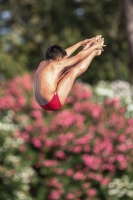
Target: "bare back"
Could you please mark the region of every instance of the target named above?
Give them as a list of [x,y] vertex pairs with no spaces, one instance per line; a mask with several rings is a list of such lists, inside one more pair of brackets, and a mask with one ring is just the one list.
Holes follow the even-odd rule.
[[53,95],[56,90],[59,79],[60,73],[60,71],[58,67],[56,67],[55,62],[58,62],[56,61],[44,61],[40,63],[37,70],[36,71],[34,75],[33,84],[34,95],[36,100],[40,105],[44,105],[48,103],[51,99]]

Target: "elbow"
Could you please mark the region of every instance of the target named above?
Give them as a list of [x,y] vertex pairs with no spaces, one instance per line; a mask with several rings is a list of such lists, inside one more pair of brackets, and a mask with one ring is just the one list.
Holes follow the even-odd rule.
[[64,58],[68,58],[69,56],[69,54],[67,50],[65,49],[66,54]]
[[83,58],[83,52],[82,51],[77,54],[80,62]]

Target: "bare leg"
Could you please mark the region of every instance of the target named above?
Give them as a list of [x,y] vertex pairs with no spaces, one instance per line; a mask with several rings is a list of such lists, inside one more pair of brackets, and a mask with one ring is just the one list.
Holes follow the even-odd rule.
[[71,89],[76,78],[86,71],[89,66],[91,63],[93,59],[96,55],[100,55],[101,53],[101,51],[99,50],[92,52],[90,55],[76,65],[76,66],[69,70],[69,71],[60,81],[57,86],[57,93],[62,104],[63,105]]

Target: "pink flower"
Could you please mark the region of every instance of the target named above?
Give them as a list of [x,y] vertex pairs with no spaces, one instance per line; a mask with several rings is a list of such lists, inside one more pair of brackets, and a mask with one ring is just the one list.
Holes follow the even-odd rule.
[[74,173],[73,169],[68,169],[66,172],[67,177],[68,176],[72,176]]
[[54,143],[51,139],[46,139],[45,144],[46,147],[52,147]]
[[42,110],[42,109],[39,104],[38,104],[34,98],[33,96],[30,100],[30,107],[33,109],[38,110]]
[[31,112],[31,116],[35,117],[37,119],[42,119],[42,113],[40,111],[36,110],[35,110]]
[[32,83],[31,76],[28,74],[27,74],[23,76],[22,79],[22,84],[23,86],[26,90],[31,91],[32,87]]
[[67,132],[67,133],[64,137],[69,141],[70,140],[71,141],[75,136],[73,132]]
[[74,85],[71,92],[73,96],[77,98],[78,99],[82,100],[83,99],[90,99],[92,96],[92,92],[91,88],[87,85],[86,85],[81,82],[79,82],[77,81]]
[[67,104],[73,104],[74,102],[74,98],[72,96],[68,96],[65,102]]
[[73,152],[76,153],[80,153],[82,149],[82,147],[80,146],[77,146],[73,147]]
[[66,195],[66,199],[69,200],[75,199],[75,194],[71,193],[70,193]]
[[128,120],[128,124],[131,126],[133,126],[133,118],[129,119]]
[[93,136],[93,134],[88,134],[90,133],[86,134],[84,134],[86,135],[74,140],[74,143],[78,145],[83,145],[87,144],[87,147],[89,143]]
[[82,171],[79,171],[75,173],[73,177],[75,180],[84,180],[85,178],[85,177]]
[[14,107],[15,106],[16,106],[15,100],[14,97],[10,96],[5,96],[7,97],[0,97],[0,109],[3,110],[10,109]]
[[113,104],[115,108],[118,107],[119,103],[119,99],[115,97],[115,98],[110,99],[112,98],[107,98],[105,102],[105,103],[107,106],[112,104],[112,106]]
[[120,135],[118,139],[120,142],[121,142],[125,141],[126,137],[125,135]]
[[34,127],[31,125],[27,125],[25,128],[26,131],[31,132],[32,131]]
[[35,136],[32,140],[32,144],[37,148],[40,148],[42,145],[41,141],[37,138]]
[[120,101],[119,98],[115,97],[112,99],[112,100],[115,107],[117,107],[118,106]]
[[25,106],[26,102],[26,99],[23,97],[19,97],[17,101],[20,106]]
[[44,125],[43,118],[36,118],[35,123],[34,127],[35,126],[36,127],[43,128]]
[[73,125],[80,127],[80,126],[84,126],[84,123],[83,123],[85,119],[85,117],[83,115],[79,114],[76,113],[76,114],[72,111],[68,110],[64,110],[62,111],[57,114],[56,115],[53,119],[51,126],[52,129],[56,129],[56,128],[61,127],[64,128],[62,129],[67,128]]
[[102,170],[107,170],[113,173],[115,172],[116,168],[113,164],[109,163],[105,164],[102,165]]
[[92,111],[92,115],[94,118],[98,118],[100,114],[101,110],[99,110],[96,108]]
[[90,107],[90,110],[92,114],[93,119],[94,118],[98,118],[100,115],[102,111],[102,106],[99,104],[95,104],[97,105],[92,105],[92,107]]
[[27,132],[21,132],[21,138],[25,139],[23,140],[27,142],[29,141],[29,136]]
[[48,197],[48,200],[58,200],[60,198],[61,194],[62,193],[58,190],[52,190],[52,191]]
[[19,148],[20,152],[25,152],[26,151],[26,147],[23,145],[22,144]]
[[63,174],[63,169],[59,169],[59,168],[55,170],[55,173],[59,175]]
[[59,182],[57,178],[53,178],[48,182],[47,186],[48,184],[48,187],[53,187],[57,189],[61,189],[62,188],[62,184]]
[[13,135],[15,138],[20,137],[21,137],[21,132],[17,130],[18,131],[14,131]]
[[85,153],[86,153],[90,152],[90,148],[91,149],[89,145],[85,145],[83,149]]
[[95,196],[97,194],[97,190],[95,188],[91,188],[91,190],[90,188],[88,192],[87,190],[87,195],[93,197],[91,196]]
[[127,148],[127,145],[125,144],[121,144],[117,146],[117,149],[122,152],[126,152]]
[[91,184],[89,183],[84,183],[82,186],[83,189],[88,189],[89,188]]
[[62,112],[56,115],[56,117],[53,122],[54,123],[55,123],[57,127],[58,125],[66,127],[72,125],[73,124],[75,120],[75,116],[69,111],[62,111]]
[[104,186],[108,184],[110,180],[110,178],[106,177],[107,178],[103,178],[100,183],[101,183],[102,186]]
[[89,155],[91,156],[85,154],[84,156],[83,154],[83,160],[86,166],[87,166],[94,170],[98,170],[101,164],[102,163],[101,158],[95,157],[93,155]]
[[49,130],[49,128],[47,127],[41,127],[41,133],[44,135],[48,134]]
[[59,135],[57,142],[59,145],[59,146],[64,147],[66,147],[67,143],[67,141],[65,137],[60,137]]
[[95,179],[95,180],[100,181],[102,180],[102,175],[100,174],[96,174]]
[[45,160],[43,164],[44,164],[45,167],[52,167],[56,165],[57,163],[57,161],[55,160],[47,160],[49,159]]
[[60,159],[65,159],[66,157],[65,153],[62,151],[57,151],[55,154],[56,157]]
[[36,162],[35,165],[34,163],[35,168],[40,168],[40,164]]
[[123,105],[121,108],[120,106],[119,112],[122,114],[124,114],[126,110],[126,109]]
[[115,161],[115,157],[113,156],[111,158],[110,156],[108,160],[110,163],[114,163]]
[[89,172],[88,177],[90,179],[95,180],[95,173],[91,172]]
[[122,170],[126,168],[127,166],[127,162],[124,156],[125,155],[119,154],[117,157],[117,159],[120,164],[120,169]]

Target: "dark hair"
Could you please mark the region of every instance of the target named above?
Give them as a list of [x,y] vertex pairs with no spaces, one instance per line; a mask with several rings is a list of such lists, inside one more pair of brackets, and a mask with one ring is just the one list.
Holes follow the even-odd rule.
[[47,49],[46,54],[46,60],[53,59],[51,60],[56,60],[57,58],[66,56],[67,55],[65,50],[61,47],[57,45],[53,45]]

